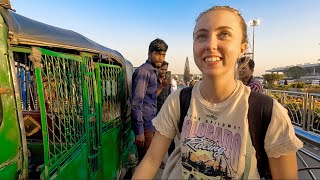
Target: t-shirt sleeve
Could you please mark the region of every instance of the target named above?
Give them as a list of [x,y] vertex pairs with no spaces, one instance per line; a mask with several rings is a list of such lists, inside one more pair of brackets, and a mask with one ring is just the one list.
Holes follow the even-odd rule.
[[152,121],[152,122],[156,129],[162,135],[166,136],[167,138],[174,139],[178,131],[178,126],[180,114],[179,95],[179,94],[181,90],[177,90],[170,94],[166,100],[165,101],[158,114]]
[[286,109],[279,103],[275,100],[274,100],[272,112],[272,116],[271,121],[267,130],[264,145],[267,155],[270,159],[272,157],[277,158],[281,156],[281,155],[285,155],[291,152],[297,152],[298,150],[299,149],[303,147],[303,144],[300,139],[296,137],[293,126],[289,117]]

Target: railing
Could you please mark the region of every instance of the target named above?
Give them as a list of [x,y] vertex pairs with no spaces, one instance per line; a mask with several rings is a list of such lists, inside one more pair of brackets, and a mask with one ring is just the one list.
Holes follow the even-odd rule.
[[306,131],[314,133],[320,136],[320,94],[312,94],[301,92],[284,91],[276,90],[264,90],[264,93],[278,100],[278,102],[282,104],[288,111],[289,117],[291,118],[292,124]]
[[[320,94],[312,94],[300,92],[285,91],[275,90],[271,90],[265,89],[264,93],[276,99],[288,110],[288,114],[290,118],[292,123],[295,127],[295,132],[298,137],[307,144],[311,145],[313,149],[314,147],[318,149],[320,148]],[[305,179],[307,175],[302,171],[307,171],[309,175],[312,179],[317,179],[317,178],[313,171],[320,169],[320,158],[319,154],[309,151],[308,148],[301,148],[297,154],[299,161],[299,177],[303,176]]]

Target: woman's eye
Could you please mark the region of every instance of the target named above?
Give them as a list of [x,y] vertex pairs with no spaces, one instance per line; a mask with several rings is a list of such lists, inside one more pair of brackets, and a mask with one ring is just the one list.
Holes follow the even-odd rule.
[[222,32],[218,35],[220,36],[218,37],[223,39],[231,36],[232,35],[228,32]]
[[196,39],[202,41],[207,39],[207,36],[204,34],[200,34],[196,36]]

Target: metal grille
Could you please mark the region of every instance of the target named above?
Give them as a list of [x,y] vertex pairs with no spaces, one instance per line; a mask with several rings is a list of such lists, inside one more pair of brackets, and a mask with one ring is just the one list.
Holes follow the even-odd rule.
[[84,55],[84,59],[86,64],[85,69],[85,77],[84,75],[85,83],[85,97],[87,102],[87,106],[85,107],[88,121],[87,142],[89,149],[89,172],[91,177],[95,175],[96,171],[97,173],[99,169],[98,152],[99,148],[99,124],[97,110],[97,103],[95,103],[96,99],[96,91],[95,93],[96,88],[94,72],[94,68],[93,57]]
[[306,118],[306,112],[307,100],[308,96],[307,93],[295,92],[286,91],[268,90],[267,93],[270,96],[276,99],[288,110],[288,114],[293,124],[302,128],[305,126]]
[[121,67],[113,65],[99,64],[98,65],[99,77],[98,82],[101,86],[101,88],[99,88],[101,94],[102,114],[102,123],[106,123],[121,117],[121,96],[120,92],[121,92],[120,88],[122,81],[121,83],[121,78],[123,71]]
[[313,131],[314,132],[318,134],[320,134],[320,94],[310,94],[309,96],[309,100],[308,119],[308,123],[307,130]]
[[66,58],[50,55],[50,51],[42,51],[42,60],[41,77],[37,77],[38,82],[42,81],[43,89],[43,94],[38,95],[44,97],[45,108],[47,116],[46,121],[47,125],[42,124],[42,128],[46,127],[43,131],[43,136],[47,136],[48,142],[44,142],[44,149],[47,153],[48,160],[47,165],[51,168],[62,161],[64,157],[71,148],[75,148],[77,143],[85,136],[85,124],[82,109],[83,101],[81,77],[82,67],[81,62],[71,58]]

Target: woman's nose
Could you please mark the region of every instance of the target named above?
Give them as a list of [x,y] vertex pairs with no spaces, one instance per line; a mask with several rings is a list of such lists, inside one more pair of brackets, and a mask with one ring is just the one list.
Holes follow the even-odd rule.
[[208,39],[207,44],[207,50],[216,50],[218,45],[218,40],[215,38],[210,36]]

